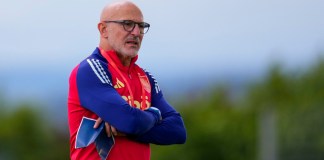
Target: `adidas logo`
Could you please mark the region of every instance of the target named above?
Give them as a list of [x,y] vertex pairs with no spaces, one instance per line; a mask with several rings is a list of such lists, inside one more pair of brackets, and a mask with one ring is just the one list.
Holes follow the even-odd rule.
[[116,77],[117,81],[115,86],[114,84],[114,88],[116,89],[119,89],[125,87],[124,83],[123,83],[117,78]]

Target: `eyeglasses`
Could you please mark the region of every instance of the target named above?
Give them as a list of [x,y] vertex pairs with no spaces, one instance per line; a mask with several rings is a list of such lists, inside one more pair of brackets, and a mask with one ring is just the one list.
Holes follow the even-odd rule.
[[137,24],[140,30],[140,33],[143,34],[147,33],[149,29],[150,26],[151,25],[145,22],[135,22],[131,20],[117,20],[115,21],[103,21],[106,23],[117,23],[123,25],[124,30],[128,32],[132,32],[134,30],[135,26],[135,24]]

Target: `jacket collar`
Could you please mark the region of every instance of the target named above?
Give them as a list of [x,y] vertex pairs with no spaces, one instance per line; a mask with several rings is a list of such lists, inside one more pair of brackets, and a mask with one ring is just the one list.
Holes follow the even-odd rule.
[[100,49],[98,48],[97,47],[98,52],[103,55],[103,54],[107,55],[111,58],[118,68],[120,70],[123,72],[127,72],[126,73],[130,72],[135,65],[136,60],[137,62],[138,56],[137,54],[133,59],[132,57],[131,62],[129,66],[124,66],[121,62],[121,61],[117,55],[117,53],[113,50],[108,51],[104,51],[104,53],[100,53]]

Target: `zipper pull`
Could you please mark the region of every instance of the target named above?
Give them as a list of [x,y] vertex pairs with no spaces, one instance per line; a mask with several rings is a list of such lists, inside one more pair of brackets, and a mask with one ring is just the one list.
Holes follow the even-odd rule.
[[131,80],[132,78],[132,77],[130,73],[128,73],[128,76]]

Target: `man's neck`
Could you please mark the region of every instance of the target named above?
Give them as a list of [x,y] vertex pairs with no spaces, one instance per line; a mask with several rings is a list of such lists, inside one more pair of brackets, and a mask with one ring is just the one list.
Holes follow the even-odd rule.
[[130,66],[131,60],[133,58],[125,56],[124,56],[118,53],[117,54],[117,55],[123,66],[128,66],[126,67]]
[[[123,66],[130,66],[131,60],[133,58],[125,56],[124,56],[117,52],[116,53]],[[100,42],[99,47],[100,48],[106,51],[113,50],[109,47],[106,47],[108,46],[102,44],[102,42]]]

